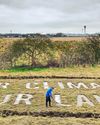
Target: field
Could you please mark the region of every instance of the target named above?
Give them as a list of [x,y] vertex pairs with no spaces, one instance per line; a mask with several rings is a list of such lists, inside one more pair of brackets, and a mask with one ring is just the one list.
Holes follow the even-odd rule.
[[[66,111],[70,112],[70,111],[75,113],[80,112],[91,112],[98,113],[100,112],[99,105],[99,104],[93,96],[94,95],[100,95],[99,87],[98,87],[94,89],[92,87],[90,84],[91,83],[95,83],[99,84],[100,82],[100,80],[98,79],[92,80],[76,79],[78,80],[66,79],[48,79],[44,78],[46,79],[8,79],[4,80],[2,79],[1,78],[0,83],[9,83],[9,85],[7,89],[4,89],[0,88],[1,97],[0,100],[1,100],[1,102],[5,95],[10,94],[12,94],[11,100],[7,103],[0,105],[0,110],[5,110],[21,111],[21,112],[28,111],[38,112],[39,111],[43,112],[47,111],[51,111],[68,112]],[[44,89],[44,87],[43,82],[46,81],[48,82],[48,86],[55,86],[54,95],[59,94],[61,95],[62,103],[66,105],[72,105],[69,107],[62,107],[64,106],[59,107],[58,105],[58,108],[54,102],[53,107],[49,108],[46,108],[45,105],[45,95],[46,89]],[[24,94],[32,94],[33,96],[33,98],[31,102],[32,104],[29,106],[26,105],[22,103],[18,105],[15,106],[14,103],[16,99],[16,96],[21,93]],[[92,101],[95,106],[92,109],[91,106],[85,105],[84,104],[81,108],[77,107],[77,95],[82,95],[80,94],[85,95]],[[81,82],[85,84],[88,88],[89,89],[83,88],[85,87],[80,87],[80,89],[73,87],[73,89],[69,88],[70,87],[66,84],[69,82],[71,82],[76,85]],[[59,81],[62,81],[64,88],[62,89],[58,84]],[[28,88],[26,87],[26,83],[31,83],[30,88]],[[39,83],[35,85],[34,83]],[[38,87],[40,88],[35,88]],[[19,109],[20,107],[20,110]]]
[[[90,66],[82,67],[77,67],[59,68],[12,68],[8,70],[0,70],[0,95],[1,93],[0,100],[0,125],[33,125],[40,125],[38,124],[47,125],[47,124],[54,125],[99,125],[100,123],[100,66],[98,65],[99,66],[89,67]],[[53,93],[54,97],[59,96],[61,100],[60,99],[61,103],[60,105],[54,101],[52,99],[52,107],[50,107],[46,108],[45,103],[45,94],[47,90],[47,89],[44,88],[44,82],[48,82],[48,86],[52,86],[55,88]],[[66,38],[52,38],[53,41],[76,41],[74,40],[79,41],[85,38],[77,37],[68,37]],[[2,39],[2,41],[8,42],[8,43],[13,41],[13,39]],[[24,99],[28,97],[30,94],[32,98],[28,99],[29,106],[27,103]],[[7,84],[8,84],[7,88],[5,88],[6,83]],[[20,96],[22,96],[22,100],[19,99]],[[69,83],[73,83],[70,86]],[[57,83],[61,83],[60,85]],[[82,86],[79,85],[82,84]],[[34,78],[37,77],[39,78]]]
[[58,117],[60,118],[52,117],[54,118],[44,117],[38,117],[26,116],[28,117],[24,116],[19,116],[21,117],[16,116],[14,117],[0,118],[0,125],[45,125],[49,124],[50,125],[98,125],[100,124],[100,120],[91,118],[92,119],[84,119],[76,118],[78,119],[72,118],[62,118]]
[[99,66],[89,67],[90,66],[85,67],[85,68],[81,66],[79,67],[75,66],[77,67],[60,68],[28,68],[30,69],[22,68],[15,68],[7,70],[0,70],[0,76],[61,76],[76,77],[100,77],[100,66],[98,65]]
[[[0,79],[0,83],[9,83],[9,86],[5,89],[0,88],[0,92],[1,94],[0,98],[0,102],[2,102],[5,96],[10,94],[11,96],[10,100],[6,103],[4,104],[0,103],[0,124],[6,125],[10,124],[11,125],[29,125],[36,124],[34,125],[43,124],[47,124],[47,123],[51,125],[61,124],[68,125],[99,125],[100,123],[99,119],[91,118],[94,117],[95,115],[100,113],[100,105],[98,101],[92,96],[95,95],[100,95],[100,88],[98,87],[93,89],[90,84],[91,83],[96,83],[100,86],[100,80],[98,79],[93,79],[89,80],[83,79],[37,79]],[[62,103],[63,104],[68,106],[58,106],[53,100],[52,105],[53,107],[46,108],[45,105],[45,95],[46,89],[44,89],[43,81],[47,81],[49,86],[51,86],[55,87],[53,94],[54,95],[60,94]],[[34,96],[31,100],[31,105],[26,105],[24,101],[21,101],[19,104],[15,105],[14,104],[18,95],[19,94],[30,94]],[[84,104],[80,107],[77,106],[77,96],[79,95],[85,95],[94,105],[95,106],[91,106],[87,104]],[[89,89],[85,89],[84,87],[77,88],[73,87],[73,89],[69,88],[67,84],[68,82],[72,82],[76,87],[78,83],[81,82],[85,84],[88,88]],[[57,83],[61,80],[64,86],[63,90]],[[32,88],[26,88],[26,83],[32,83],[30,87]],[[74,112],[74,116],[70,116],[72,117],[70,118],[69,114]],[[63,115],[63,113],[67,114],[67,117]],[[40,87],[38,89],[34,88],[36,87]],[[38,83],[39,84],[34,84],[34,83]],[[92,114],[92,117],[91,116],[90,114]],[[67,105],[72,105],[70,106]]]
[[53,41],[81,41],[86,39],[86,37],[54,37],[50,39]]
[[[85,38],[87,37],[82,37],[78,36],[80,37],[55,37],[49,38],[53,41],[79,41],[87,39]],[[0,38],[0,41],[4,41],[7,42],[20,39],[24,39],[22,38]]]

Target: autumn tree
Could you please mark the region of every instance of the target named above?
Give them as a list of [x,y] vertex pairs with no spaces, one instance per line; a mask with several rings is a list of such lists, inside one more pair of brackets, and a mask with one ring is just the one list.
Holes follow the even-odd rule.
[[25,54],[28,56],[31,61],[31,66],[34,67],[36,66],[36,61],[38,57],[38,56],[42,56],[41,57],[45,55],[43,54],[49,54],[51,49],[52,47],[53,49],[53,45],[51,41],[51,40],[45,37],[38,37],[40,36],[32,38],[27,38],[23,40],[19,40],[21,41],[17,40],[18,41],[14,42],[12,52],[15,53],[15,57],[19,57],[20,55]]
[[91,50],[93,50],[94,55],[95,59],[95,63],[97,64],[100,63],[100,34],[96,35],[93,35],[87,38],[88,44],[89,42],[89,48],[90,46]]

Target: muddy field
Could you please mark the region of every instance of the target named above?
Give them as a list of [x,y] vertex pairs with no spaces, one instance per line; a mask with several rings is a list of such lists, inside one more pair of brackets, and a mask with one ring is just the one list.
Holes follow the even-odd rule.
[[68,117],[81,118],[100,118],[100,113],[83,113],[79,112],[75,113],[69,112],[51,112],[53,111],[47,112],[27,112],[29,111],[25,112],[20,112],[8,110],[2,110],[4,111],[0,111],[0,116],[4,117],[11,116],[27,116],[40,117],[38,116],[43,117],[48,117],[46,116],[51,117],[60,117],[64,118]]

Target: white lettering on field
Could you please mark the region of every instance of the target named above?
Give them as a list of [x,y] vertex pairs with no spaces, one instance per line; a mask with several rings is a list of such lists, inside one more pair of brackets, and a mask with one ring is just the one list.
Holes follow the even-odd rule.
[[61,104],[61,98],[60,94],[56,94],[58,95],[55,95],[55,101],[57,104]]
[[10,93],[8,96],[7,94],[4,98],[3,102],[0,103],[0,104],[4,104],[10,101],[10,99],[12,95]]
[[[26,89],[31,89],[32,87],[31,88],[32,83],[26,83]],[[32,89],[39,89],[38,85],[37,87],[38,83],[35,82],[32,84],[36,86]]]
[[61,103],[61,95],[60,94],[56,94],[55,97],[55,101],[57,104],[55,105],[60,106],[67,106],[68,107],[72,105],[66,105]]
[[33,88],[35,89],[39,89],[38,85],[37,87],[38,83],[36,82],[34,82],[35,87]]
[[80,89],[82,87],[86,89],[88,89],[88,87],[83,83],[78,83],[78,85],[76,85],[70,82],[69,83],[68,81],[67,86],[72,89],[75,88]]
[[31,84],[32,83],[26,83],[26,89],[30,89],[31,87],[30,88]]
[[8,85],[10,84],[8,83],[0,83],[0,88],[7,89]]
[[48,84],[49,83],[45,81],[43,82],[44,88],[44,89],[48,89],[49,88]]
[[32,95],[28,94],[18,94],[16,99],[14,103],[14,105],[16,105],[23,101],[27,104],[25,105],[31,105],[31,101],[30,100],[34,97]]
[[100,96],[96,95],[94,95],[94,96],[99,103],[100,103]]
[[87,104],[91,106],[95,106],[94,105],[86,96],[82,95],[78,95],[77,98],[77,106],[83,106],[83,104]]
[[64,86],[62,82],[60,82],[62,81],[58,82],[59,87],[62,89],[64,89]]
[[90,83],[90,84],[92,87],[92,89],[100,88],[100,85],[99,85],[95,83]]

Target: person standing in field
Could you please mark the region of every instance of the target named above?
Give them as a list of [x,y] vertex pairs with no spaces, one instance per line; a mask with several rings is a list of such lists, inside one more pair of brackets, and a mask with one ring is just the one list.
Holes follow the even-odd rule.
[[55,87],[52,87],[48,88],[48,89],[46,93],[46,107],[48,107],[48,102],[50,107],[51,107],[51,97],[53,100],[52,92],[54,88]]

